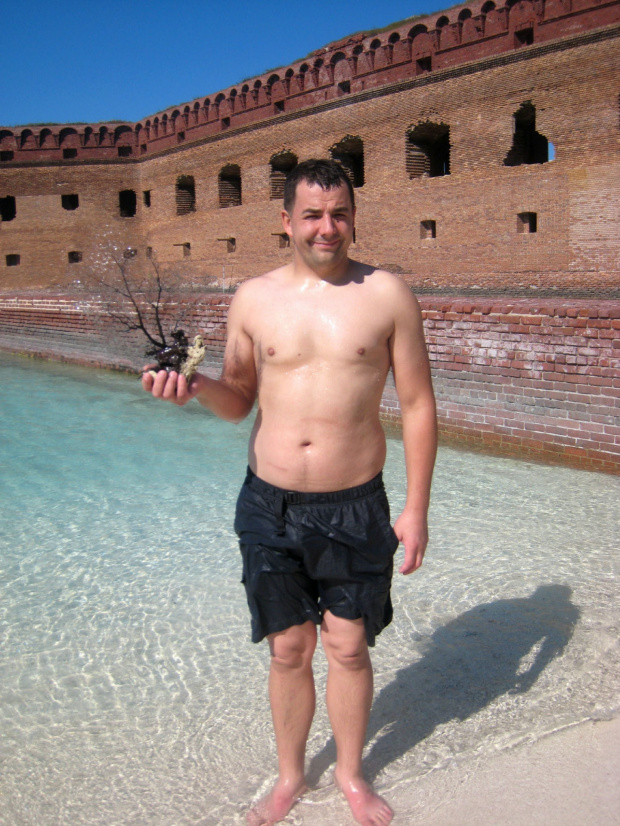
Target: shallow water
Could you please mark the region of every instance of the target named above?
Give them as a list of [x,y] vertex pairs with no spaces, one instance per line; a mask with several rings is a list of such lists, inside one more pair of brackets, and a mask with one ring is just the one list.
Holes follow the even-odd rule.
[[[0,823],[15,826],[62,824],[116,824],[176,826],[240,824],[247,802],[274,780],[275,761],[266,691],[267,649],[251,645],[232,516],[244,470],[249,423],[228,426],[193,405],[180,411],[143,395],[136,378],[1,355],[0,496]],[[585,719],[608,717],[617,710],[620,661],[617,609],[620,478],[444,449],[440,450],[431,507],[431,541],[424,567],[412,577],[395,579],[395,621],[380,637],[375,650],[376,690],[365,766],[379,790],[393,797],[423,774],[476,755],[488,754]],[[305,807],[297,807],[285,822],[315,824],[333,796],[330,770],[335,754],[323,705],[320,701],[309,744],[309,777],[317,787]],[[385,477],[394,515],[404,503],[403,443],[390,439]],[[325,679],[324,659],[317,655],[319,696]],[[341,808],[338,823],[350,822]]]

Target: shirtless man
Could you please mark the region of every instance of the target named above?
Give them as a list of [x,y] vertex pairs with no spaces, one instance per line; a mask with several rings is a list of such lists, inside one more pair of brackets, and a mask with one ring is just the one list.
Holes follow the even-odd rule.
[[[241,284],[229,309],[227,342],[221,378],[215,380],[196,373],[189,384],[175,373],[143,374],[144,389],[180,406],[194,398],[221,418],[237,423],[249,414],[258,396],[258,409],[249,447],[249,472],[239,497],[235,526],[241,542],[244,578],[252,619],[253,641],[267,636],[271,655],[269,689],[280,771],[275,787],[248,813],[249,826],[263,826],[282,820],[306,789],[304,777],[305,750],[315,706],[312,660],[317,640],[317,624],[328,663],[326,702],[337,748],[336,783],[345,795],[356,821],[363,826],[386,826],[394,817],[390,806],[363,780],[362,753],[373,693],[373,675],[368,646],[391,619],[390,585],[393,555],[400,539],[405,548],[401,574],[410,574],[421,565],[427,542],[427,512],[436,445],[435,405],[419,307],[407,286],[393,275],[350,260],[347,253],[353,238],[355,213],[353,188],[341,167],[331,161],[307,161],[298,165],[287,178],[282,219],[293,248],[292,263]],[[401,406],[407,477],[407,503],[392,530],[381,477],[387,446],[379,418],[380,399],[391,366]]]

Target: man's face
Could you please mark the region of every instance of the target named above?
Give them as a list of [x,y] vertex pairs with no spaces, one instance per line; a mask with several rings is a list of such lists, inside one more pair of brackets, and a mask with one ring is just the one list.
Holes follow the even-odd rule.
[[328,274],[342,266],[347,260],[347,252],[353,238],[355,212],[352,206],[348,187],[343,183],[338,189],[324,190],[318,185],[302,181],[297,185],[295,201],[291,213],[282,211],[284,229],[291,238],[296,253],[310,269],[319,274]]

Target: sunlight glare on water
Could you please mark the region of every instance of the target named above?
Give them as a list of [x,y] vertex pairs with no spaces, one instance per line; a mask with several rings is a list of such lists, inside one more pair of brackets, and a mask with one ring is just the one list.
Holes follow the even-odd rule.
[[[153,401],[133,377],[0,355],[2,386],[0,501],[0,823],[12,826],[49,824],[224,825],[242,823],[247,802],[275,778],[276,767],[266,690],[267,650],[251,644],[236,538],[232,528],[234,505],[244,472],[250,423],[228,426],[193,404],[182,410]],[[502,749],[584,719],[607,717],[618,709],[618,478],[444,449],[440,450],[430,518],[431,540],[424,567],[410,578],[397,577],[394,584],[395,622],[380,636],[374,653],[376,688],[365,767],[379,791],[397,788],[454,760]],[[308,778],[316,787],[308,820],[299,806],[285,822],[314,824],[333,793],[330,768],[336,755],[321,697],[309,743]],[[404,503],[403,443],[390,438],[385,478],[394,517]],[[317,655],[318,697],[325,686],[325,662]]]

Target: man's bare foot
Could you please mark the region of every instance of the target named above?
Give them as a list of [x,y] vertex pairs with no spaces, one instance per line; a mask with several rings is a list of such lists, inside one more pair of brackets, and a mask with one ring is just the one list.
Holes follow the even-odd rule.
[[356,822],[364,826],[386,826],[393,820],[393,811],[384,799],[374,792],[362,777],[356,777],[345,780],[335,775],[335,782],[346,798]]
[[252,808],[246,818],[248,826],[269,826],[283,819],[307,789],[305,782],[297,783],[278,780],[270,793],[260,800]]

